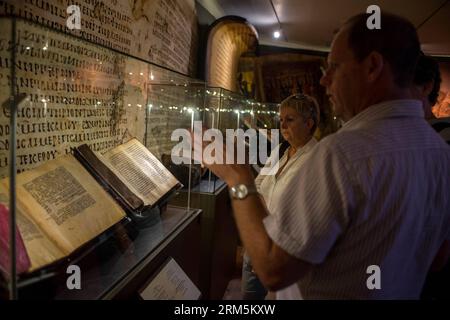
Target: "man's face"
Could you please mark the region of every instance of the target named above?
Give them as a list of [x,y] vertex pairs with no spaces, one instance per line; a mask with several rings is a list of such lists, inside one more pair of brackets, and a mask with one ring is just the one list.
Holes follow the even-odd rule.
[[328,69],[319,82],[326,88],[326,92],[334,109],[335,114],[340,117],[345,121],[349,120],[361,110],[361,104],[365,94],[364,87],[363,71],[361,65],[356,59],[348,44],[348,31],[345,29],[339,32],[335,37],[332,44],[330,53],[328,57]]

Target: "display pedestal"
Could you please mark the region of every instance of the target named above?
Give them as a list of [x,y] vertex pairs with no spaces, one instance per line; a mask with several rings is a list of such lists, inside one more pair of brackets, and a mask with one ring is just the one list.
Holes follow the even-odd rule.
[[[160,214],[155,215],[153,224],[148,222],[145,226],[136,229],[134,234],[130,235],[130,231],[120,225],[115,226],[111,234],[100,236],[107,237],[88,252],[73,261],[66,261],[58,270],[48,274],[42,273],[19,283],[19,299],[139,299],[139,293],[165,262],[169,258],[173,258],[186,274],[195,286],[200,287],[199,276],[199,270],[200,222],[201,210],[195,209],[188,210],[180,207],[169,206]],[[71,264],[76,264],[81,270],[81,289],[67,289],[67,279],[72,275],[65,273],[66,268]]]
[[[200,185],[191,189],[190,207],[198,208],[202,209],[201,224],[200,289],[203,295],[202,299],[222,299],[228,284],[235,272],[236,262],[236,253],[238,242],[238,235],[232,212],[231,203],[226,185],[221,181],[216,181],[214,184],[203,181]],[[181,191],[178,196],[171,201],[176,203],[186,203],[187,193]]]

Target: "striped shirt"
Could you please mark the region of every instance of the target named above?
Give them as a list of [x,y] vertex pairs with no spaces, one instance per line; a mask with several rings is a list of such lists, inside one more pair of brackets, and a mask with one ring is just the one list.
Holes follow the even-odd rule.
[[[421,103],[415,100],[394,100],[371,106],[354,117],[343,126],[340,131],[323,139],[317,145],[280,200],[274,214],[265,218],[264,223],[268,233],[275,243],[291,255],[314,265],[297,283],[302,299],[413,299],[418,298],[430,265],[443,241],[450,238],[450,148],[425,121]],[[367,283],[372,274],[367,271],[372,264],[380,267],[381,289],[369,289]]]
[[[255,184],[259,193],[263,196],[263,197],[270,214],[272,212],[278,200],[289,186],[293,177],[306,160],[308,154],[318,142],[313,136],[304,146],[298,149],[288,162],[288,148],[278,162],[278,166],[269,171],[269,174],[265,175],[259,174],[255,180]],[[279,155],[279,144],[272,152],[267,162],[271,164],[276,162],[276,159]],[[282,167],[282,171],[277,175],[277,171]]]

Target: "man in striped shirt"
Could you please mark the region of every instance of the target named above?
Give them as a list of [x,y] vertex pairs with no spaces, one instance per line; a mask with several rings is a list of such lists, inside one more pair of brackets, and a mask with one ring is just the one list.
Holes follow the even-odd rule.
[[366,29],[367,13],[349,19],[335,35],[328,59],[328,69],[320,82],[326,89],[336,113],[346,122],[340,131],[321,140],[281,199],[274,215],[268,215],[266,209],[254,190],[253,177],[247,165],[209,165],[210,169],[227,182],[230,188],[235,219],[244,245],[263,284],[270,290],[279,290],[295,282],[303,299],[418,299],[427,272],[432,264],[441,265],[448,257],[448,243],[450,233],[450,148],[425,121],[421,101],[411,99],[411,87],[420,47],[414,25],[399,17],[382,13],[381,18],[381,29]]

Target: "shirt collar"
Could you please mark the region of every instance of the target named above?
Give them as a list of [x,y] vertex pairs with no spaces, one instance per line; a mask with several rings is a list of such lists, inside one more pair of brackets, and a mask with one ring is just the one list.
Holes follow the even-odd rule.
[[[276,177],[276,172],[273,173],[272,176],[277,179],[284,175],[286,171],[287,167],[291,166],[299,157],[308,152],[318,143],[317,139],[313,136],[304,146],[298,149],[289,162],[278,177]],[[286,151],[281,158],[279,162],[279,167],[283,166],[286,164],[288,151]]]
[[294,153],[294,157],[296,157],[308,152],[318,143],[317,139],[314,137],[312,137],[303,147],[299,148],[295,154]]
[[389,118],[405,117],[424,118],[424,114],[421,100],[405,99],[402,100],[394,100],[386,101],[370,106],[352,118],[343,125],[342,130],[357,129],[361,124],[373,121]]

